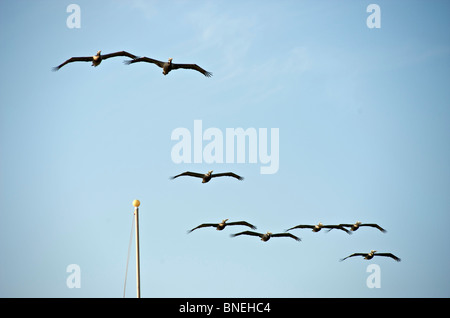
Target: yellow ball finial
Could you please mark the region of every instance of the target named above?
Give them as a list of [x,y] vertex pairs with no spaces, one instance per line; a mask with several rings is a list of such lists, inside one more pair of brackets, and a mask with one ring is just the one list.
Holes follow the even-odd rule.
[[133,203],[134,208],[135,207],[139,207],[140,205],[140,201],[138,200],[134,200]]

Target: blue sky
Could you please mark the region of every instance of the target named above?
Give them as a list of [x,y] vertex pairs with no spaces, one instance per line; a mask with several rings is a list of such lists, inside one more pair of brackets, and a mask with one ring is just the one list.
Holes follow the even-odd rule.
[[[122,297],[134,199],[140,199],[141,297],[450,297],[450,257],[447,252],[450,199],[450,93],[447,80],[450,69],[449,3],[444,1],[283,1],[0,1],[0,41],[2,45],[0,88],[0,297]],[[214,127],[225,134],[226,128],[279,128],[279,170],[273,174],[260,174],[261,160],[256,163],[175,163],[171,156],[173,130],[182,127],[193,133],[195,120],[202,120],[203,131]],[[387,234],[366,227],[350,236],[340,231],[313,233],[309,230],[292,230],[302,241],[278,237],[264,243],[252,236],[229,237],[245,228],[200,229],[187,235],[186,231],[202,223],[218,222],[223,219],[245,220],[257,226],[259,232],[280,232],[298,224],[373,222],[385,227]],[[164,77],[157,66],[144,63],[124,65],[121,57],[107,60],[95,69],[88,63],[71,63],[54,73],[50,69],[73,56],[91,56],[99,50],[106,53],[124,50],[137,55],[183,63],[196,63],[215,75],[209,79],[191,70],[177,70]],[[193,178],[168,179],[184,171],[232,171],[246,177],[242,182],[229,178],[215,179],[206,185]],[[368,261],[356,257],[339,263],[339,259],[353,253],[373,250],[396,253],[403,261],[380,258]],[[381,28],[368,28],[366,7],[373,2],[381,8]],[[81,28],[67,28],[68,4],[79,4]],[[79,288],[68,288],[66,267],[76,263],[81,270]],[[367,288],[369,264],[380,265],[381,288]],[[135,263],[132,249],[125,297],[135,297]]]

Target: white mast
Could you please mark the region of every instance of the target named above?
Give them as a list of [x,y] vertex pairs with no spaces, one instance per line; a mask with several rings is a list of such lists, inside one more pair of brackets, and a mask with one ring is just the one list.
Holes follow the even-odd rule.
[[133,201],[133,205],[135,208],[134,214],[135,220],[135,233],[136,253],[136,280],[137,294],[137,298],[140,298],[140,270],[139,249],[139,228],[138,207],[140,206],[140,202],[139,200],[135,200]]

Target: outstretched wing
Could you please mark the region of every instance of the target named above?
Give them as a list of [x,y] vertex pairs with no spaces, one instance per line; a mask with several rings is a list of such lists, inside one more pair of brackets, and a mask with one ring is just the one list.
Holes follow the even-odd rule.
[[256,236],[261,237],[262,235],[263,234],[251,231],[242,231],[244,232],[234,233],[236,234],[232,234],[229,236],[235,237],[241,235],[245,235]]
[[212,174],[211,177],[213,178],[217,177],[228,176],[233,177],[239,180],[243,180],[244,178],[234,173],[230,172],[225,172],[227,173],[222,173]]
[[[343,228],[344,227],[351,227],[354,225],[352,224],[339,224],[338,226]],[[333,228],[334,227],[329,227],[327,231],[328,232],[332,230]],[[346,232],[350,234],[352,233],[348,232]]]
[[398,262],[399,262],[402,260],[393,254],[391,253],[376,253],[373,255],[377,256],[381,256],[388,257],[392,258]]
[[175,176],[171,177],[171,179],[174,179],[181,176],[190,176],[194,177],[203,178],[204,176],[204,174],[198,173],[187,171],[185,172]]
[[123,62],[126,64],[131,64],[139,62],[144,62],[156,64],[158,66],[162,68],[164,66],[164,62],[150,58],[146,57],[139,57],[131,60],[127,60]]
[[346,257],[341,259],[340,261],[342,261],[348,258],[356,256],[365,256],[368,254],[366,253],[354,253]]
[[190,233],[195,230],[200,228],[207,227],[217,227],[218,225],[217,223],[213,224],[214,223],[204,223],[206,224],[202,224],[194,228],[187,232]]
[[186,69],[192,69],[197,71],[200,72],[207,77],[211,77],[212,75],[213,74],[207,71],[195,64],[178,64],[172,63],[172,69],[177,69],[181,68]]
[[365,226],[374,227],[378,229],[382,232],[384,233],[387,231],[380,226],[376,224],[368,224],[362,223],[364,224],[360,224],[360,226]]
[[272,234],[271,237],[290,237],[296,240],[297,241],[301,241],[301,239],[294,235],[290,233],[279,233],[275,234]]
[[226,225],[242,225],[247,226],[255,230],[256,228],[257,227],[245,221],[237,221],[235,222],[226,223]]
[[305,228],[310,228],[312,229],[316,226],[312,225],[299,225],[295,226],[284,231],[286,232],[293,229],[302,228],[300,229]]
[[87,57],[72,57],[61,64],[53,68],[52,70],[55,71],[59,70],[60,68],[69,63],[76,62],[86,62],[93,61],[93,57],[91,56]]
[[321,227],[326,228],[327,228],[331,230],[332,229],[339,229],[344,231],[349,234],[350,234],[352,233],[343,227],[344,226],[338,225],[324,225]]
[[120,52],[116,52],[103,55],[103,53],[101,56],[103,60],[105,60],[112,57],[123,56],[124,56],[128,57],[132,59],[136,59],[138,57],[134,55],[125,51],[118,51]]

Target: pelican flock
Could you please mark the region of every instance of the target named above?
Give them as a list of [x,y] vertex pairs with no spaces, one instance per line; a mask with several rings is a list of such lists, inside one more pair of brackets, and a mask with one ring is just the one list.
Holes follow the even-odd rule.
[[76,57],[72,57],[68,59],[56,67],[52,67],[53,71],[57,71],[65,65],[69,63],[76,62],[92,62],[92,66],[96,67],[101,64],[103,60],[114,57],[122,56],[130,58],[130,60],[125,60],[124,63],[128,65],[141,62],[152,63],[158,66],[163,69],[163,74],[168,75],[172,70],[183,69],[188,69],[197,71],[201,73],[207,77],[211,77],[212,73],[205,70],[196,64],[192,63],[191,64],[181,63],[173,63],[173,58],[169,58],[167,62],[161,61],[144,56],[143,57],[139,57],[126,51],[121,51],[102,55],[100,49],[95,55],[91,56]]
[[[122,51],[106,54],[102,54],[100,49],[94,56],[72,57],[57,66],[52,68],[54,72],[57,71],[67,64],[75,62],[91,62],[92,66],[97,67],[105,60],[115,57],[127,57],[130,59],[123,62],[128,65],[143,62],[154,64],[162,69],[163,75],[168,75],[172,70],[183,69],[193,70],[201,73],[206,77],[211,77],[212,73],[207,71],[196,64],[185,64],[173,63],[173,59],[169,58],[167,62],[161,61],[144,56],[139,57],[126,51]],[[235,237],[243,235],[259,237],[261,241],[266,242],[275,237],[286,237],[291,238],[297,241],[302,241],[299,237],[287,232],[296,229],[310,229],[314,232],[318,232],[325,228],[329,230],[338,229],[350,234],[362,227],[370,227],[375,228],[383,233],[387,233],[385,229],[375,223],[363,223],[358,221],[352,224],[343,223],[335,225],[325,225],[320,222],[316,225],[300,224],[287,229],[284,233],[273,233],[269,231],[265,233],[261,233],[247,230],[229,235]],[[183,176],[193,177],[202,179],[202,183],[208,183],[212,178],[223,177],[231,177],[242,181],[244,178],[232,172],[217,173],[213,174],[213,169],[205,173],[200,173],[188,171],[181,173],[170,178],[173,179]],[[245,221],[226,222],[229,220],[225,219],[218,223],[203,223],[188,231],[190,233],[198,229],[208,227],[212,227],[219,231],[223,230],[226,226],[245,226],[255,230],[256,226]],[[379,253],[373,249],[369,253],[354,253],[343,258],[339,261],[343,261],[348,258],[360,256],[366,260],[370,260],[376,256],[391,258],[400,263],[400,258],[391,253]]]

